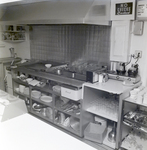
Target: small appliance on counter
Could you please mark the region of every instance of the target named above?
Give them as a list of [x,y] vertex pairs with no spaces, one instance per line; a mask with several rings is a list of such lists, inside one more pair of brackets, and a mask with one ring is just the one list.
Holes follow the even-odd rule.
[[120,61],[117,65],[117,67],[116,71],[118,75],[124,75],[126,73],[125,64],[126,63],[121,63]]
[[131,68],[128,69],[128,76],[132,77],[136,77],[138,73],[138,64],[132,64]]
[[99,81],[99,77],[100,73],[102,77],[103,75],[103,79],[101,80],[105,79],[105,74],[102,75],[103,72],[106,71],[107,68],[106,67],[102,67],[102,68],[96,70],[90,71],[86,71],[86,82],[94,83]]

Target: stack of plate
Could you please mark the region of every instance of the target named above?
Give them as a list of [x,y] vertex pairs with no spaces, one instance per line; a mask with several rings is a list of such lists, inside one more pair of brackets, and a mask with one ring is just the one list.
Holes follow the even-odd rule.
[[52,98],[53,97],[44,95],[40,97],[40,100],[48,103],[52,102]]
[[41,96],[41,92],[36,90],[34,90],[31,92],[31,96],[34,98],[39,99]]

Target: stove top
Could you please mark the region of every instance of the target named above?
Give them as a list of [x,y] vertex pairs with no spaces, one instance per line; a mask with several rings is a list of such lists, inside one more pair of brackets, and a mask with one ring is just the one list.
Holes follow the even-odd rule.
[[142,78],[138,75],[134,76],[130,76],[126,73],[119,73],[115,71],[107,71],[108,74],[110,79],[120,80],[121,81],[128,80],[134,82],[132,83],[136,83],[140,81],[141,79]]

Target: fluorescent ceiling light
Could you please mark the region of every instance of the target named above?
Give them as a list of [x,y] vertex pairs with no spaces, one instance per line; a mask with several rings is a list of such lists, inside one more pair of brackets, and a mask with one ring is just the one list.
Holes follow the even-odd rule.
[[9,3],[14,2],[21,1],[23,0],[1,0],[0,3],[1,4]]

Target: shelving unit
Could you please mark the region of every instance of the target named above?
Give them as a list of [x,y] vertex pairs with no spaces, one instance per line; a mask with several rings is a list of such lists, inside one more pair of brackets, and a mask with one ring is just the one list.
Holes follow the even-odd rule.
[[25,30],[25,26],[21,25],[3,25],[2,40],[6,42],[22,42],[26,40]]
[[[113,80],[109,79],[106,83],[98,83],[92,84],[88,83],[84,83],[82,88],[83,90],[83,102],[82,109],[94,118],[95,115],[107,119],[107,122],[111,121],[116,123],[116,141],[117,142],[113,143],[108,140],[108,135],[111,129],[108,124],[106,137],[104,138],[103,143],[105,145],[114,149],[116,148],[117,150],[120,146],[122,141],[122,137],[124,136],[122,132],[122,115],[123,99],[127,98],[129,95],[129,91],[135,87],[139,86],[141,84],[139,83],[131,87],[123,86],[121,81]],[[88,125],[89,121],[85,126]],[[111,86],[114,85],[116,86]]]
[[[69,111],[69,112],[63,109],[62,109],[61,105],[66,103],[62,101],[61,94],[53,91],[53,86],[57,84],[58,85],[62,86],[62,84],[61,83],[46,79],[45,77],[43,78],[42,76],[41,78],[36,75],[27,73],[27,76],[31,77],[31,78],[39,80],[40,78],[40,81],[43,80],[47,83],[42,87],[37,86],[33,86],[27,83],[26,80],[22,80],[18,78],[15,77],[21,72],[16,71],[14,76],[13,77],[13,86],[14,94],[17,95],[26,101],[26,98],[30,99],[29,100],[29,104],[27,104],[29,113],[47,122],[48,123],[52,123],[57,126],[61,128],[78,136],[82,137],[83,135],[83,127],[81,121],[81,108],[76,109],[73,111]],[[77,127],[78,125],[78,129],[77,131],[74,127],[73,129],[71,123],[69,126],[65,126],[59,121],[61,121],[61,117],[59,114],[62,113],[63,113],[65,117],[65,119],[69,117],[69,119],[74,118],[79,121]],[[33,97],[31,93],[34,90],[41,92],[41,95],[44,95],[52,97],[52,102],[46,102],[41,100],[41,97],[37,98]],[[18,85],[22,85],[29,88],[29,93],[30,94],[26,95],[17,91],[15,90],[20,86]],[[52,110],[51,118],[47,117],[42,111],[44,107],[45,109],[49,106]],[[69,103],[77,105],[81,105],[81,100],[75,102],[70,99],[68,99],[67,105],[69,101]],[[37,110],[32,107],[35,105],[39,105],[43,108]],[[59,103],[58,104],[55,102],[59,101]],[[58,116],[57,113],[59,113]]]
[[[147,144],[147,122],[145,125],[143,119],[147,117],[147,112],[145,111],[139,110],[143,107],[145,107],[147,106],[141,103],[140,104],[135,101],[129,97],[123,100],[123,125],[122,132],[125,131],[125,136],[126,137],[122,138],[122,142],[121,147],[126,149],[131,150],[137,149],[137,148],[142,150],[146,150]],[[129,107],[132,109],[127,109],[128,105],[130,105],[133,107]],[[141,117],[141,120],[139,120],[139,117]],[[138,115],[138,119],[137,117]],[[143,124],[142,122],[143,120]],[[137,121],[138,120],[140,121]]]

